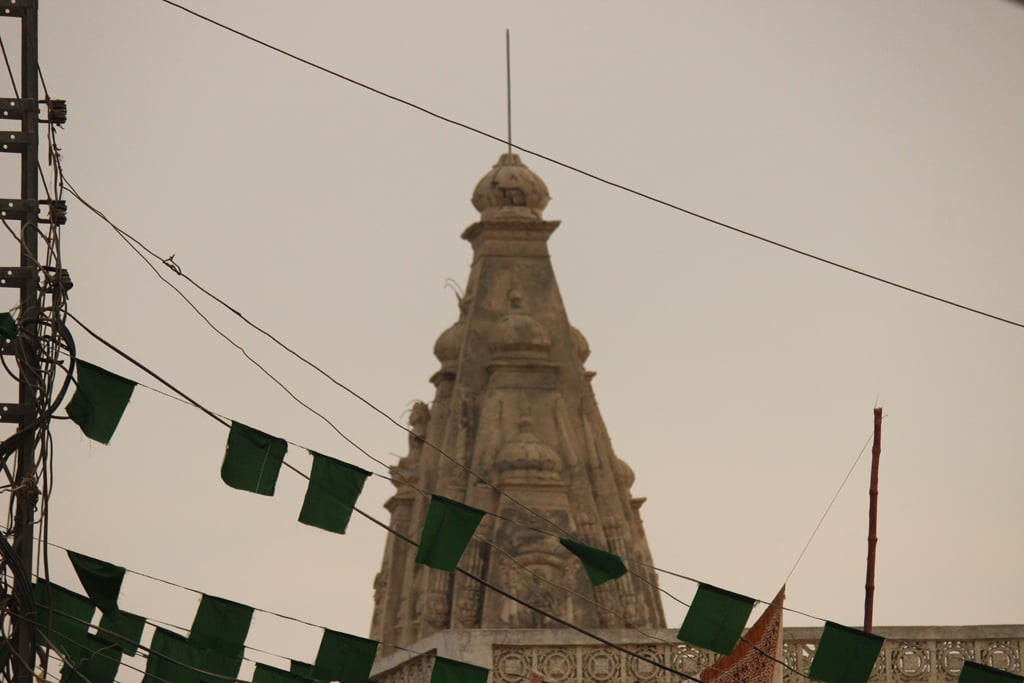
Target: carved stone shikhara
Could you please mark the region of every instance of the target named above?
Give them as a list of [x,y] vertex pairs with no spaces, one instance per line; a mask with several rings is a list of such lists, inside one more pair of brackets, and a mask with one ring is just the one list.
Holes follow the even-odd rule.
[[[410,413],[409,452],[392,470],[397,490],[387,504],[394,530],[418,539],[429,502],[423,492],[434,492],[496,514],[486,516],[462,558],[460,567],[548,612],[591,631],[628,652],[600,644],[466,578],[414,564],[415,548],[390,535],[380,571],[375,580],[371,637],[384,644],[372,678],[379,683],[427,683],[436,655],[491,669],[490,683],[521,683],[535,679],[559,683],[671,683],[687,680],[653,663],[696,677],[716,660],[717,655],[676,640],[676,631],[666,629],[651,556],[638,512],[644,500],[630,495],[635,474],[613,451],[591,387],[592,374],[583,367],[591,352],[586,339],[568,320],[550,262],[546,241],[559,223],[542,219],[549,198],[546,185],[513,154],[505,154],[478,184],[472,200],[482,217],[462,234],[473,246],[473,263],[457,321],[440,335],[433,349],[441,366],[431,379],[436,388],[433,404],[416,403]],[[966,659],[1020,674],[1024,626],[958,626],[950,627],[880,627],[873,630],[886,639],[872,675],[872,683],[954,683]],[[748,668],[745,658],[720,683],[760,683],[759,676],[780,674],[785,683],[803,682],[814,657],[821,628],[783,628],[782,657],[790,669]],[[594,589],[576,562],[551,534],[569,536],[636,561],[632,573]]]
[[[440,335],[433,349],[441,366],[431,379],[436,392],[430,407],[418,402],[412,412],[408,454],[392,469],[397,490],[387,504],[394,530],[418,539],[430,500],[418,490],[437,493],[489,512],[459,566],[556,616],[588,628],[664,628],[664,617],[650,553],[638,511],[643,499],[632,498],[633,471],[614,454],[590,384],[593,374],[583,368],[591,350],[583,334],[569,323],[551,264],[546,242],[559,223],[542,219],[549,199],[546,184],[513,154],[504,154],[476,186],[472,201],[482,217],[461,235],[473,245],[473,263],[456,322]],[[376,587],[371,637],[383,642],[385,654],[446,629],[532,629],[556,626],[550,619],[484,588],[473,580],[413,563],[414,548],[393,536],[388,541]],[[594,589],[572,556],[551,535],[568,536],[639,562],[631,574]]]

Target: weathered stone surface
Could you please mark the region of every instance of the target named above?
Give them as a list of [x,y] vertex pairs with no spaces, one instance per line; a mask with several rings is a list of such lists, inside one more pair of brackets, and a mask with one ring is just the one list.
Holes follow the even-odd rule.
[[[387,505],[395,531],[418,539],[429,501],[421,491],[438,493],[495,514],[487,517],[464,555],[460,567],[554,615],[587,628],[665,627],[650,553],[638,512],[640,500],[632,498],[633,471],[614,453],[583,364],[591,351],[583,334],[569,323],[552,268],[546,242],[559,223],[542,219],[549,198],[545,184],[513,154],[505,154],[478,184],[472,200],[482,217],[462,234],[474,249],[471,273],[459,307],[459,319],[438,337],[434,350],[442,366],[431,379],[437,390],[431,407],[418,403],[412,412],[409,452],[393,470],[398,489]],[[470,580],[413,563],[415,549],[391,535],[377,579],[371,637],[385,643],[385,653],[448,629],[534,629],[558,626],[555,622]],[[574,557],[545,532],[570,537],[639,562],[630,574],[594,589]]]
[[[535,672],[541,680],[562,683],[684,683],[687,679],[650,664],[651,659],[690,676],[696,676],[718,657],[713,653],[675,640],[675,630],[601,630],[597,635],[641,657],[633,657],[567,629],[449,631],[435,634],[411,647],[414,652],[401,652],[375,662],[373,679],[379,683],[427,683],[434,654],[492,669],[491,683],[523,683]],[[1021,656],[1024,645],[1024,625],[998,626],[920,627],[879,627],[873,631],[886,639],[871,677],[871,683],[956,683],[965,658],[1019,675],[1023,672]],[[787,683],[804,681],[823,629],[799,627],[783,629],[783,658],[789,668],[782,672]]]

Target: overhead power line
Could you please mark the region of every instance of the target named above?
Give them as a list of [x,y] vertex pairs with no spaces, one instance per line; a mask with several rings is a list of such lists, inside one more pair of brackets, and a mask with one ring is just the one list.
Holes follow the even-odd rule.
[[[633,651],[575,623],[534,605],[483,578],[461,568],[456,568],[456,572],[492,591],[552,621],[592,639],[606,646],[636,658],[667,672],[697,683],[701,683],[699,678],[685,673],[655,659]],[[72,314],[68,313],[69,317],[92,337],[155,379],[193,405],[222,426],[227,426],[225,420],[187,395],[142,363],[93,331]],[[353,511],[372,523],[415,548],[419,548],[419,543],[357,507],[353,505]],[[309,476],[287,463],[284,463],[287,468],[308,480]]]
[[1004,317],[868,272],[761,235],[618,182],[614,181],[570,163],[522,146],[501,137],[455,119],[346,75],[267,42],[171,0],[159,0],[167,4],[215,26],[307,66],[396,102],[439,120],[497,142],[609,186],[719,227],[867,279],[984,317],[1020,328],[1024,328],[1024,323]]
[[[230,420],[203,406],[166,381],[146,366],[93,331],[71,313],[67,315],[100,343],[109,348],[147,374],[156,379],[179,397],[172,396],[161,391],[146,387],[170,398],[176,398],[190,404],[200,410],[223,426],[229,426]],[[480,577],[476,576],[461,568],[456,568],[457,572],[515,602],[553,621],[594,639],[603,644],[626,653],[630,653],[649,663],[656,663],[652,660],[636,654],[607,640],[602,637],[533,605]],[[558,589],[566,591],[584,599],[601,609],[619,618],[632,630],[647,638],[665,643],[672,644],[659,636],[646,633],[640,628],[628,621],[625,616],[559,583],[541,577],[530,571],[533,576]],[[355,506],[352,511],[418,549],[419,544],[414,540],[396,531],[389,526]],[[802,677],[807,678],[806,674],[795,669],[785,662],[762,650],[752,643],[746,641],[759,655],[774,661]],[[267,610],[258,610],[280,617],[312,626],[317,626],[315,624]],[[692,581],[697,581],[686,576],[645,564],[642,566]],[[310,477],[289,463],[284,461],[284,466],[309,482]],[[199,591],[168,581],[137,572],[133,572],[149,578],[199,593]],[[483,539],[488,545],[511,559],[518,565],[522,567],[509,553],[495,544]],[[821,621],[826,620],[801,611],[781,606],[781,609]],[[690,606],[665,590],[659,590],[680,604]],[[699,680],[658,664],[664,670],[685,676],[695,681]],[[514,521],[507,518],[488,513],[506,521]],[[289,440],[288,444],[306,448]],[[532,529],[548,535],[554,535],[537,529]],[[423,490],[416,488],[421,494],[428,495]],[[757,601],[768,604],[765,600]]]
[[[178,276],[183,278],[202,293],[238,317],[250,327],[274,342],[278,346],[360,401],[407,434],[412,432],[369,400],[290,347],[269,331],[259,326],[238,309],[188,275],[172,257],[162,258],[147,245],[116,224],[105,214],[82,197],[71,183],[62,175],[61,179],[68,192],[108,225],[156,275],[180,297],[208,325],[254,364],[290,397],[325,421],[348,443],[387,472],[392,471],[386,464],[343,433],[334,423],[302,401],[265,367],[254,360],[241,345],[216,327],[182,291],[157,272],[149,258],[159,261]],[[430,441],[423,439],[423,444],[458,466],[479,481],[527,512],[564,533],[566,537],[576,540],[575,535],[560,526],[541,512],[526,505]],[[622,557],[627,563],[695,583],[703,583],[698,579],[629,557]],[[548,530],[532,526],[521,520],[506,517],[490,511],[489,515],[523,528],[549,536],[556,536]],[[405,483],[422,496],[429,497],[431,493],[410,482],[398,471],[398,481],[391,476],[373,473],[378,477],[394,483]],[[680,599],[667,590],[648,581],[639,573],[631,572],[636,579],[648,584],[676,603],[689,607],[688,603]],[[126,356],[117,348],[96,335],[76,318],[76,322],[97,339],[147,373],[152,374],[148,369]],[[177,399],[203,410],[226,426],[232,418],[207,410],[191,399]],[[786,611],[821,621],[826,619],[789,607],[782,607]],[[623,617],[600,605],[600,608],[622,618],[623,622],[633,626]],[[145,387],[165,396],[177,398],[151,387]],[[291,445],[309,450],[306,446],[288,440]],[[819,528],[830,508],[831,504],[817,524]],[[489,546],[496,547],[488,539],[480,539]],[[564,590],[571,590],[557,584],[551,584]],[[767,605],[769,600],[757,599]],[[502,548],[495,548],[500,552],[507,554]],[[814,536],[812,532],[808,545]]]

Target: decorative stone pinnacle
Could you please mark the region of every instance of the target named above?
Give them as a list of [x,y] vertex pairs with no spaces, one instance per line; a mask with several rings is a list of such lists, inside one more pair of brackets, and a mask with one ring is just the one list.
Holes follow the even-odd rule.
[[502,154],[493,168],[480,179],[472,195],[472,202],[484,221],[532,221],[543,220],[542,212],[550,200],[547,187],[542,179],[522,163],[518,155],[511,153]]

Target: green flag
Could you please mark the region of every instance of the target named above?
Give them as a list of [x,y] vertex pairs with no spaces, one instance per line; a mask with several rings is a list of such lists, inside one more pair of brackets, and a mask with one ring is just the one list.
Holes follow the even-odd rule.
[[867,683],[884,641],[883,637],[830,622],[826,623],[808,674],[812,679],[829,683]]
[[126,654],[130,656],[135,656],[139,646],[145,624],[145,617],[121,611],[104,613],[100,622],[97,635],[99,639],[117,646]]
[[435,494],[431,496],[431,501],[421,535],[419,548],[415,558],[416,562],[438,569],[453,572],[485,513],[480,510]]
[[466,663],[437,656],[431,674],[430,683],[487,683],[489,673],[488,669]]
[[66,408],[67,414],[82,430],[86,437],[105,444],[109,443],[128,404],[136,383],[79,359],[76,363],[77,375],[77,388]]
[[277,668],[261,663],[256,663],[254,672],[252,678],[252,683],[306,683],[311,680],[292,672]]
[[314,668],[312,664],[307,663],[297,660],[290,660],[290,672],[306,680],[318,680],[314,675],[313,670]]
[[299,518],[299,522],[337,533],[345,533],[352,511],[370,472],[346,463],[312,451],[313,461],[310,478]]
[[190,631],[189,641],[202,649],[211,649],[233,657],[241,657],[244,650],[244,643],[250,627],[254,609],[242,604],[203,594]]
[[17,324],[13,316],[9,312],[0,313],[0,338],[8,340],[13,340],[17,335]]
[[202,647],[180,635],[159,627],[155,631],[151,641],[145,676],[142,683],[225,683],[236,678],[240,669],[242,660],[241,656],[235,657]]
[[958,679],[958,683],[1024,683],[1024,676],[1019,675],[970,661],[965,661]]
[[717,587],[701,583],[677,635],[678,639],[699,647],[705,648],[723,655],[729,655],[737,644],[753,608],[755,600]]
[[343,683],[367,683],[377,651],[379,642],[325,629],[313,669],[314,679],[324,681],[343,681]]
[[222,464],[221,473],[222,480],[231,487],[263,495],[272,496],[275,490],[277,478],[287,449],[287,443],[283,440],[237,422],[232,422],[228,438],[225,457]]
[[202,651],[182,636],[157,626],[151,640],[143,683],[198,683]]
[[579,558],[592,585],[597,586],[623,575],[628,571],[620,557],[615,554],[564,538],[560,538],[560,543],[572,553]]
[[72,661],[79,658],[87,639],[88,629],[95,610],[93,603],[87,598],[48,581],[39,578],[34,586],[34,596],[37,612],[36,619],[40,636],[40,645],[51,645]]
[[105,613],[118,611],[117,601],[126,569],[109,563],[68,550],[67,554],[83,587],[93,603]]
[[78,661],[68,660],[61,671],[61,683],[113,683],[119,668],[122,653],[119,648],[92,635],[87,635]]

